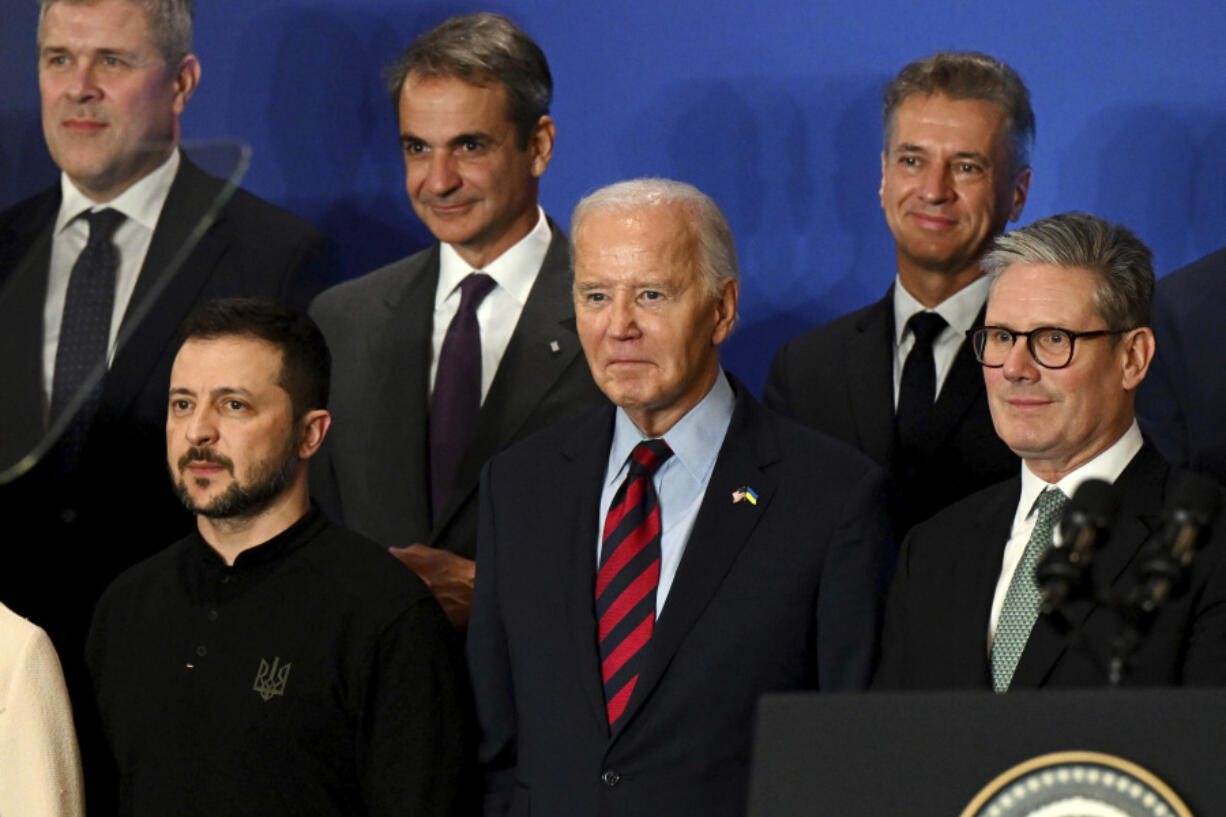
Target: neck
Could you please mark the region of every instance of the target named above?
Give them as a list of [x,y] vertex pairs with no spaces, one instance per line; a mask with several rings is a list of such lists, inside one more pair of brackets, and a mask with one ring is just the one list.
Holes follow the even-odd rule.
[[239,555],[245,551],[263,544],[288,529],[305,515],[311,506],[304,471],[288,490],[275,500],[272,505],[251,516],[222,518],[216,519],[198,515],[197,524],[200,535],[211,548],[219,554],[227,565],[233,565]]
[[505,232],[492,242],[478,246],[451,244],[457,253],[473,270],[482,270],[529,234],[536,226],[539,215],[538,205],[534,199],[531,207],[514,220]]
[[1056,484],[1074,471],[1088,463],[1110,448],[1121,439],[1131,426],[1132,418],[1130,415],[1127,422],[1116,428],[1115,433],[1104,436],[1095,444],[1089,445],[1072,457],[1058,459],[1033,456],[1023,457],[1026,467],[1036,476],[1048,484]]
[[643,435],[648,438],[658,438],[664,435],[709,394],[719,372],[718,361],[712,368],[702,376],[699,387],[693,392],[697,394],[696,399],[691,399],[663,409],[644,409],[626,410],[627,415]]
[[982,276],[983,272],[978,264],[978,260],[970,266],[956,272],[940,271],[918,267],[913,264],[905,263],[900,258],[898,271],[900,281],[908,293],[927,308],[934,308]]

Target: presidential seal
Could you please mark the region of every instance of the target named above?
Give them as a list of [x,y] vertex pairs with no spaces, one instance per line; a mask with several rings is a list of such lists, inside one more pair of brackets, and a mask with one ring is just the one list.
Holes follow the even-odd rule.
[[1009,769],[986,786],[963,811],[961,817],[1194,817],[1173,790],[1154,775],[1136,764],[1115,756],[1092,752],[1061,752],[1036,757]]

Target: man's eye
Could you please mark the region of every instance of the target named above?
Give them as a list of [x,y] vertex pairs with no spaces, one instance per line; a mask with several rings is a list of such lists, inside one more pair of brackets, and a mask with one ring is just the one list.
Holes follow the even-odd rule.
[[641,296],[644,300],[650,301],[654,301],[663,299],[663,294],[657,291],[649,290],[643,292]]
[[246,408],[245,403],[239,400],[233,399],[226,401],[226,407],[232,411],[240,411]]
[[1013,336],[1010,331],[1002,329],[994,329],[989,334],[989,339],[992,343],[1004,345],[1005,344],[1011,344],[1013,341]]
[[425,146],[420,143],[409,143],[404,146],[404,151],[408,154],[420,154],[425,152]]
[[1044,343],[1049,346],[1060,346],[1067,345],[1069,341],[1067,333],[1060,331],[1049,331],[1044,334],[1043,339]]
[[181,399],[171,400],[170,406],[173,411],[185,411],[189,409],[190,405],[188,401]]
[[481,150],[484,146],[482,142],[478,140],[465,140],[461,145],[461,149],[466,152],[476,152]]
[[586,295],[586,299],[590,302],[602,302],[607,299],[604,293],[593,292]]
[[907,167],[917,167],[920,163],[919,157],[910,155],[905,155],[899,158],[900,164]]
[[969,162],[963,162],[956,165],[957,172],[965,174],[977,174],[982,172],[982,168],[977,164]]

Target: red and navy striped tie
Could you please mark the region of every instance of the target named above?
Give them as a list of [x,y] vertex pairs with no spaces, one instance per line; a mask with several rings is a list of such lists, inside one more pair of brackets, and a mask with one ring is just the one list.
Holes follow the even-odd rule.
[[674,453],[662,439],[639,442],[630,455],[628,473],[614,497],[606,517],[595,591],[602,675],[609,725],[614,725],[624,712],[633,691],[654,625],[661,556],[661,527],[658,500],[652,481],[653,474]]

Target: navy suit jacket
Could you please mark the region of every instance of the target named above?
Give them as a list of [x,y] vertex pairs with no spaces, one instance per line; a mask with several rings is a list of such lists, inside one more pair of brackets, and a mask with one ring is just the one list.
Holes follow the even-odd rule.
[[[735,378],[736,408],[676,576],[648,647],[648,657],[623,717],[611,735],[606,719],[593,599],[599,499],[612,437],[614,410],[610,405],[543,432],[493,459],[483,473],[476,584],[468,647],[482,736],[481,758],[488,776],[487,813],[553,815],[644,814],[656,815],[742,815],[745,810],[750,746],[757,699],[763,692],[800,689],[851,690],[864,688],[873,667],[882,591],[894,558],[883,471],[856,451],[764,409]],[[745,485],[755,489],[759,501],[733,503],[732,492]]]
[[470,559],[475,556],[478,482],[483,463],[500,450],[557,420],[606,401],[593,382],[576,334],[567,239],[552,221],[553,239],[478,416],[478,425],[462,457],[448,502],[439,520],[432,520],[429,489],[428,383],[432,352],[433,313],[439,272],[439,245],[323,292],[310,309],[323,331],[333,354],[332,427],[320,453],[312,462],[312,490],[325,511],[335,520],[387,547],[423,543],[448,550]]
[[1221,315],[1226,296],[1226,247],[1167,276],[1158,283],[1153,309],[1153,326],[1157,343],[1156,355],[1137,395],[1137,415],[1143,430],[1172,464],[1206,473],[1226,485],[1226,370],[1226,328]]
[[806,333],[782,346],[774,359],[764,392],[765,404],[801,422],[853,445],[891,472],[899,497],[898,524],[901,532],[957,500],[1016,473],[1019,459],[998,439],[989,414],[982,371],[967,342],[962,345],[935,404],[936,426],[930,430],[931,449],[921,462],[903,462],[896,451],[893,370],[894,328],[893,289],[880,301]]
[[[903,545],[888,603],[880,669],[874,687],[890,689],[991,689],[987,637],[991,607],[1020,492],[1019,475],[957,503],[911,531]],[[1138,650],[1128,680],[1135,684],[1224,683],[1226,677],[1226,531],[1220,524],[1212,538],[1195,556],[1188,593],[1169,601],[1156,616],[1151,633]],[[1086,599],[1071,603],[1066,615],[1083,640],[1070,642],[1046,617],[1037,620],[1017,667],[1011,688],[1098,686],[1107,683],[1105,660],[1119,625],[1109,610]],[[1135,580],[1132,571],[1142,548],[1161,532],[1163,510],[1176,476],[1155,449],[1147,443],[1115,482],[1120,513],[1108,540],[1093,556],[1092,577],[1095,586],[1130,587]]]

